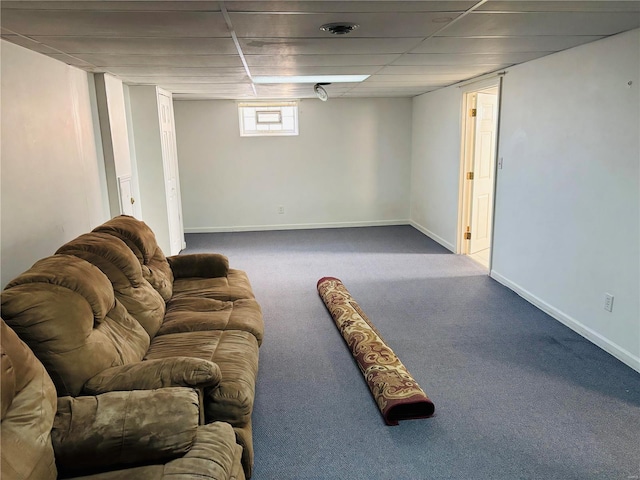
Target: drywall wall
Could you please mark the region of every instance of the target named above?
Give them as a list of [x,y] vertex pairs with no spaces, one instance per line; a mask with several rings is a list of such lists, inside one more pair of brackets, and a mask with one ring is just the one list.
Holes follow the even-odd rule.
[[[510,68],[503,80],[501,125],[498,155],[504,159],[497,176],[492,276],[629,365],[640,370],[640,339],[639,132],[639,29]],[[412,205],[412,221],[453,251],[456,241],[459,175],[460,122],[462,91],[455,86],[414,98]],[[605,291],[615,296],[613,312],[607,312],[602,308]]]
[[[493,277],[510,286],[586,336],[640,370],[640,195],[640,135],[639,29],[512,68],[504,78],[501,138],[499,153],[505,163],[498,175],[493,260]],[[615,295],[613,312],[603,310],[604,292]]]
[[111,216],[115,216],[126,212],[128,207],[136,217],[140,216],[137,205],[121,205],[124,200],[120,198],[119,182],[123,178],[129,178],[132,197],[138,198],[137,176],[132,179],[132,165],[130,154],[129,137],[125,107],[124,89],[122,81],[108,74],[94,74],[95,80],[97,103],[106,174]]
[[2,40],[1,115],[1,223],[1,279],[3,287],[13,278],[28,268],[40,258],[53,254],[59,246],[105,221],[109,218],[103,162],[94,127],[95,93],[92,75],[42,55]]
[[450,250],[456,252],[456,235],[458,224],[458,191],[461,139],[461,118],[462,94],[458,88],[447,88],[414,98],[413,105],[412,139],[411,190],[411,221],[414,226]]
[[[411,99],[330,99],[327,103],[314,100],[301,100],[299,108],[299,135],[286,137],[240,137],[236,102],[230,101],[174,101],[185,232],[301,228],[408,223],[411,134]],[[284,214],[278,214],[278,206],[284,207]]]

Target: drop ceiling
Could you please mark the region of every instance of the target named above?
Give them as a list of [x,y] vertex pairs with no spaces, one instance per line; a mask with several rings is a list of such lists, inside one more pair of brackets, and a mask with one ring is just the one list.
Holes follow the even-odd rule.
[[[640,27],[640,1],[506,1],[498,0],[466,1],[166,1],[1,1],[1,38],[90,72],[107,72],[132,85],[154,84],[173,92],[176,99],[266,99],[315,97],[311,85],[302,84],[264,85],[253,84],[252,76],[364,74],[371,76],[362,83],[333,84],[326,87],[331,97],[411,97],[608,36]],[[320,30],[320,26],[332,22],[353,22],[360,26],[348,35],[337,36]]]

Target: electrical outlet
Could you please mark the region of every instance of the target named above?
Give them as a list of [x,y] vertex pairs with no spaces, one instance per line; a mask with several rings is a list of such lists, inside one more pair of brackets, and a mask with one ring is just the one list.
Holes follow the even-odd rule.
[[604,297],[603,308],[607,311],[612,312],[613,306],[614,296],[608,293],[605,293]]
[[284,206],[280,205],[277,210],[278,214],[283,214],[285,213],[284,208]]

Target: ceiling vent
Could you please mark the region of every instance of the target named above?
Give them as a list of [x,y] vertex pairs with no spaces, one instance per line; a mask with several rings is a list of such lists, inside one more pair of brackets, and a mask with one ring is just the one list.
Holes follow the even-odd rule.
[[359,27],[359,25],[354,23],[344,22],[339,22],[335,23],[331,23],[320,26],[320,30],[330,33],[334,35],[343,35],[348,34]]

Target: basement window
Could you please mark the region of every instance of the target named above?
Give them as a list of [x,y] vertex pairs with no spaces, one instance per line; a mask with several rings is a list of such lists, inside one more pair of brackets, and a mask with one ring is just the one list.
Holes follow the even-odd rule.
[[241,136],[286,136],[298,135],[298,101],[288,101],[286,102],[263,102],[239,103],[238,106],[240,133]]

